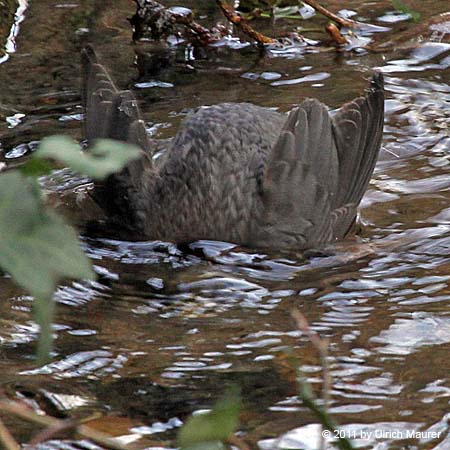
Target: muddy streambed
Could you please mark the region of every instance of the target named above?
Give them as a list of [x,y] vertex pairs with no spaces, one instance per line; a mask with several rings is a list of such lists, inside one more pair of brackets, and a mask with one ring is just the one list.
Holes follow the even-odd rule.
[[[36,368],[32,362],[38,330],[29,313],[33,302],[4,275],[0,280],[0,389],[13,398],[27,398],[34,406],[59,417],[83,417],[99,412],[103,414],[95,426],[146,448],[174,448],[177,429],[191,412],[210,407],[230,383],[241,385],[245,407],[241,417],[242,438],[254,449],[317,448],[317,422],[298,399],[295,377],[288,360],[293,351],[313,387],[321,388],[321,367],[310,341],[299,334],[289,312],[295,307],[302,311],[314,329],[330,339],[330,368],[333,379],[330,413],[347,429],[367,432],[368,439],[355,441],[363,449],[450,449],[450,305],[450,21],[436,24],[431,19],[448,10],[448,1],[405,1],[420,17],[417,24],[394,12],[390,1],[323,2],[331,8],[355,11],[357,18],[385,28],[368,37],[380,46],[376,52],[337,53],[333,48],[289,48],[264,54],[235,40],[198,52],[181,44],[169,51],[164,63],[153,64],[151,58],[157,50],[131,45],[131,33],[126,18],[133,14],[132,1],[21,1],[15,18],[2,34],[2,48],[9,51],[0,58],[0,134],[2,162],[13,165],[25,158],[45,135],[65,133],[82,139],[79,51],[88,42],[92,43],[120,86],[133,88],[142,105],[149,132],[157,139],[170,139],[187,113],[200,105],[247,101],[287,112],[305,97],[314,96],[334,108],[362,93],[372,68],[383,70],[386,80],[386,120],[382,156],[362,205],[361,216],[364,225],[360,238],[328,248],[326,254],[266,253],[217,242],[198,242],[185,249],[161,242],[136,243],[83,237],[83,246],[95,264],[98,282],[61,285],[57,293],[56,350],[52,364]],[[86,189],[86,182],[58,169],[45,186],[59,196],[61,209],[79,220],[73,195]],[[206,25],[220,19],[214,3],[189,0],[184,6],[194,7]],[[25,443],[36,429],[15,419],[4,418],[15,435]],[[86,441],[50,441],[39,448],[97,448]],[[274,28],[262,21],[260,29],[273,35],[296,24],[278,21]],[[148,71],[139,75],[133,64],[137,52],[150,60]],[[437,432],[438,438],[406,439],[406,430]],[[325,21],[316,18],[302,26],[319,29]],[[308,36],[315,40],[324,35],[314,30]]]

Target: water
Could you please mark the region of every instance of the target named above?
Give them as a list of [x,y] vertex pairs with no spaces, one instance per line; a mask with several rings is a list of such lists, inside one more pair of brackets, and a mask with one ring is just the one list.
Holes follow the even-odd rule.
[[[150,131],[155,138],[170,139],[187,113],[194,107],[226,101],[247,101],[288,111],[305,96],[315,96],[334,108],[363,92],[372,66],[386,74],[386,121],[382,155],[361,208],[362,236],[325,249],[322,254],[276,253],[240,248],[228,243],[202,241],[180,249],[169,243],[153,242],[136,243],[83,237],[83,245],[96,267],[97,283],[67,283],[57,291],[58,310],[55,321],[56,351],[52,364],[36,368],[32,360],[38,331],[29,313],[33,302],[5,276],[0,279],[0,386],[9,397],[26,399],[34,407],[60,417],[84,417],[99,411],[107,418],[90,424],[146,448],[173,448],[177,429],[193,411],[210,407],[232,382],[242,386],[245,408],[241,418],[242,437],[253,449],[317,448],[317,422],[298,400],[295,373],[288,361],[293,353],[316,392],[320,391],[322,377],[319,359],[309,340],[299,332],[289,312],[300,308],[314,330],[330,340],[330,370],[333,378],[330,411],[360,448],[395,449],[409,448],[442,450],[450,447],[449,416],[450,384],[448,354],[450,347],[450,177],[450,110],[449,27],[429,19],[448,9],[447,1],[407,2],[422,17],[417,25],[394,13],[389,2],[347,2],[345,7],[367,21],[392,30],[367,31],[377,50],[342,54],[312,46],[276,49],[265,55],[236,41],[226,42],[203,54],[181,46],[170,55],[166,66],[149,66],[146,46],[137,47],[149,70],[139,78],[131,65],[134,55],[125,18],[132,14],[129,1],[53,3],[43,0],[29,4],[15,38],[16,50],[1,66],[0,130],[4,161],[13,165],[32,152],[41,137],[61,132],[82,139],[78,52],[86,42],[92,42],[120,86],[136,87]],[[87,182],[61,170],[45,183],[62,210],[79,221],[83,220],[72,192],[82,193]],[[211,22],[219,17],[213,5],[190,2],[184,4]],[[33,427],[5,418],[17,438],[26,441],[34,431]],[[94,448],[87,441],[51,441],[41,448]],[[260,24],[262,32],[276,34],[268,24]],[[307,36],[319,40],[320,32]],[[339,2],[328,2],[337,11]]]

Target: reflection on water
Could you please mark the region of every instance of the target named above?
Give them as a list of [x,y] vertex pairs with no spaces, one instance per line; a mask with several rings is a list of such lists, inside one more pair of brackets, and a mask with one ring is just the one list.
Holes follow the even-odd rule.
[[[86,14],[77,3],[49,14],[47,2],[40,2],[22,24],[16,53],[2,68],[0,75],[8,80],[2,100],[0,127],[5,160],[12,163],[32,152],[42,135],[65,132],[81,137],[81,112],[77,86],[78,52],[85,39],[96,43],[121,83],[138,86],[150,132],[157,138],[170,138],[188,110],[199,105],[227,101],[249,101],[287,111],[305,96],[314,95],[334,107],[360,93],[367,84],[363,77],[375,66],[386,73],[386,121],[382,155],[361,209],[362,232],[360,237],[303,255],[295,252],[267,253],[220,242],[201,241],[182,248],[163,242],[133,243],[103,239],[84,238],[83,245],[94,264],[99,281],[68,283],[57,290],[58,311],[54,326],[56,342],[53,362],[37,369],[32,358],[38,330],[29,317],[33,300],[15,288],[8,277],[1,277],[0,328],[0,386],[12,397],[23,398],[53,415],[83,417],[99,410],[108,416],[125,442],[137,441],[142,448],[171,448],[178,428],[193,410],[208,408],[230,383],[241,385],[246,409],[242,417],[243,438],[255,448],[266,450],[286,448],[317,449],[318,425],[298,398],[295,375],[288,361],[293,352],[314,389],[320,391],[322,374],[318,358],[310,343],[296,328],[289,311],[298,307],[307,317],[313,329],[330,338],[330,369],[333,379],[330,410],[359,448],[393,449],[410,448],[442,450],[450,448],[449,417],[450,386],[448,354],[450,347],[450,176],[450,105],[449,50],[445,32],[433,20],[423,41],[376,53],[337,55],[335,51],[317,52],[310,41],[308,50],[300,46],[264,57],[240,42],[215,47],[207,59],[189,55],[191,68],[175,58],[174,65],[145,80],[131,79],[129,31],[115,21],[130,14],[128,2],[116,0],[115,15],[97,4],[98,23],[89,0]],[[357,19],[385,27],[377,30],[377,39],[391,39],[415,24],[404,21],[404,14],[393,14],[391,2],[348,2],[348,9],[357,11]],[[81,195],[89,182],[61,169],[44,182],[46,189],[60,196],[74,192]],[[52,19],[68,25],[57,32],[69,38],[56,40],[47,57],[37,50],[33,33],[45,33],[38,28]],[[447,1],[414,3],[424,22],[432,14],[446,11]],[[41,449],[98,448],[86,441],[48,441]],[[12,430],[26,441],[31,430],[15,423]],[[23,67],[36,67],[29,81]],[[430,432],[427,438],[414,432]]]
[[[0,35],[1,38],[6,37],[6,41],[1,43],[4,48],[4,52],[0,58],[0,64],[6,62],[9,58],[9,54],[15,52],[16,48],[16,39],[19,33],[20,29],[20,25],[25,18],[25,14],[28,6],[28,0],[17,0],[17,2],[13,1],[3,2],[2,6],[4,9],[3,13],[2,22],[7,16],[6,9],[16,7],[14,14],[11,14],[12,18],[12,23],[7,25],[11,25],[7,36]],[[7,24],[2,23],[1,28],[3,29]]]

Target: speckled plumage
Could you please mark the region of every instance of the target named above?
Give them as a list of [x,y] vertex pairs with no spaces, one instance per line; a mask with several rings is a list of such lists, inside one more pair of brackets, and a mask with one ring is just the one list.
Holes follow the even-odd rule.
[[331,118],[325,106],[316,100],[306,100],[287,117],[274,111],[253,105],[229,103],[201,108],[187,118],[174,138],[161,165],[152,160],[151,144],[146,135],[136,101],[129,91],[118,92],[105,69],[98,63],[93,49],[87,48],[83,53],[83,65],[85,73],[84,99],[86,107],[86,136],[88,140],[107,137],[138,144],[143,150],[142,157],[94,188],[94,197],[109,217],[111,227],[124,229],[132,239],[164,240],[183,243],[201,239],[222,240],[255,247],[288,248],[304,249],[345,237],[355,219],[358,205],[367,187],[377,159],[381,141],[384,112],[383,80],[380,74],[375,75],[367,94],[345,105]]

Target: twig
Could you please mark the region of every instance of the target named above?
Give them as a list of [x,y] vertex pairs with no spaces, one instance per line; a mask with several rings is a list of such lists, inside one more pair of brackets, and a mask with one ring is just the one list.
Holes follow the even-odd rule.
[[331,23],[330,23],[326,25],[325,29],[332,39],[339,45],[344,45],[348,43],[347,39],[341,34],[338,28],[335,24]]
[[28,408],[16,402],[10,401],[6,401],[0,400],[0,411],[3,413],[9,413],[29,422],[50,428],[59,430],[71,428],[78,434],[83,437],[91,440],[98,444],[110,449],[117,450],[130,450],[130,447],[121,444],[106,434],[95,430],[85,425],[80,425],[79,422],[73,422],[70,427],[67,420],[62,420],[47,416],[39,415]]
[[303,2],[309,5],[321,14],[327,17],[337,23],[342,27],[352,28],[356,27],[356,23],[354,21],[343,18],[333,13],[322,6],[315,0],[303,0]]
[[187,10],[183,13],[178,10],[172,10],[167,8],[155,0],[134,0],[137,6],[136,12],[129,21],[134,28],[133,39],[135,42],[145,36],[149,35],[156,40],[173,32],[174,25],[178,24],[182,25],[191,30],[197,39],[205,45],[218,40],[214,33],[194,21],[191,14]]
[[323,382],[322,395],[324,403],[324,409],[327,410],[329,405],[330,396],[330,392],[332,384],[332,378],[329,370],[328,359],[328,348],[329,344],[328,339],[321,339],[318,334],[311,329],[304,315],[299,310],[293,310],[291,314],[296,321],[299,329],[305,334],[306,334],[311,342],[317,350],[319,354],[323,371]]
[[35,435],[31,441],[27,444],[30,448],[30,450],[34,449],[35,446],[43,442],[50,440],[64,432],[73,429],[77,427],[78,423],[77,421],[70,419],[66,420],[58,420],[58,422],[47,427]]
[[[339,428],[337,425],[327,412],[321,407],[312,399],[308,398],[302,398],[304,405],[313,412],[314,412],[322,425],[328,430],[333,431]],[[348,439],[343,437],[339,437],[336,443],[339,449],[344,450],[353,450],[353,447]]]
[[[320,357],[323,371],[323,379],[322,394],[324,402],[323,409],[318,407],[313,398],[308,398],[307,394],[302,396],[302,400],[305,404],[308,407],[320,417],[321,423],[326,426],[328,419],[327,411],[329,400],[329,390],[331,383],[329,375],[327,358],[328,354],[327,347],[328,344],[321,340],[318,334],[312,331],[306,318],[299,310],[296,309],[291,311],[291,315],[295,320],[300,331],[305,334],[316,349]],[[319,449],[325,449],[325,442],[323,433],[320,433],[320,442]]]
[[129,450],[132,448],[129,446],[120,444],[118,441],[111,438],[108,434],[97,431],[90,427],[86,425],[80,425],[76,428],[76,432],[83,437],[91,440],[99,444],[111,449],[116,450]]
[[5,449],[6,450],[20,450],[20,446],[19,445],[6,427],[1,419],[0,420],[0,444],[2,444]]
[[227,438],[227,444],[228,442],[231,446],[235,447],[240,450],[250,450],[250,447],[240,438],[234,434]]
[[[290,312],[296,322],[300,331],[306,335],[320,356],[323,374],[323,381],[322,392],[323,406],[318,405],[306,382],[302,383],[301,398],[305,406],[315,413],[321,424],[328,430],[333,431],[337,429],[337,425],[328,413],[328,409],[330,398],[330,393],[332,384],[332,380],[328,364],[328,340],[320,338],[318,334],[311,329],[306,318],[299,310],[295,309]],[[339,437],[337,444],[341,450],[352,450],[352,445],[348,439]],[[320,449],[325,448],[324,436],[320,432]]]
[[298,310],[294,308],[291,312],[292,317],[294,318],[300,331],[304,333],[308,338],[313,345],[317,350],[322,360],[326,352],[325,344],[320,338],[317,333],[312,330],[311,329],[304,315]]
[[193,20],[190,16],[186,16],[180,15],[173,13],[173,18],[176,23],[184,25],[193,32],[200,41],[204,44],[208,44],[213,42],[217,40],[217,38],[213,36],[212,32],[208,29],[199,24]]
[[231,5],[222,0],[216,0],[216,2],[221,9],[223,13],[228,20],[235,25],[244,33],[256,41],[261,45],[275,43],[275,40],[260,33],[254,30],[235,10]]
[[29,422],[35,423],[42,426],[51,426],[56,419],[51,418],[47,416],[37,414],[30,409],[16,402],[8,401],[0,401],[0,411],[3,413],[9,413]]

